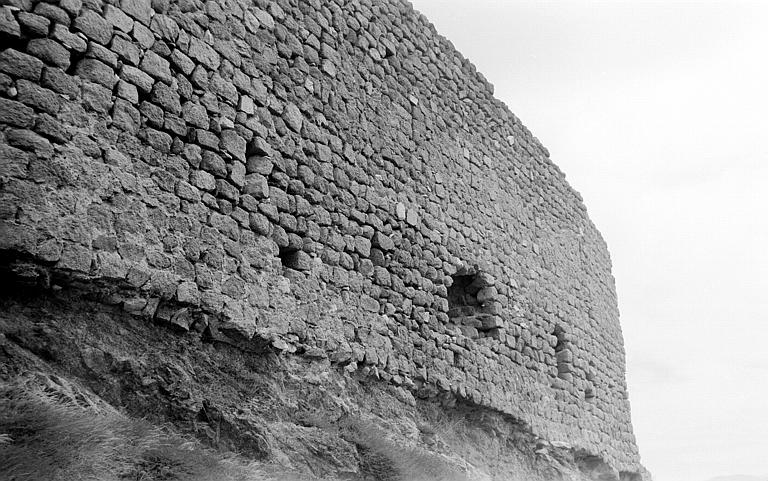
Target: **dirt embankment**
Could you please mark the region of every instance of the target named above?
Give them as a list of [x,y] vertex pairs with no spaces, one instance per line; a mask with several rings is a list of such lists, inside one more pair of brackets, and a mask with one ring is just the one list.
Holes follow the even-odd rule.
[[107,472],[116,479],[228,479],[467,480],[471,479],[554,480],[617,479],[599,459],[581,456],[564,446],[554,446],[533,437],[521,424],[496,412],[465,406],[447,397],[426,392],[419,396],[377,380],[375,371],[350,373],[310,354],[284,354],[269,347],[247,351],[213,340],[207,331],[201,333],[132,316],[97,300],[80,297],[75,291],[8,291],[0,301],[0,377],[4,407],[0,421],[6,473],[22,473],[31,468],[48,471],[17,475],[12,480],[55,478],[76,472],[85,479],[103,479]]

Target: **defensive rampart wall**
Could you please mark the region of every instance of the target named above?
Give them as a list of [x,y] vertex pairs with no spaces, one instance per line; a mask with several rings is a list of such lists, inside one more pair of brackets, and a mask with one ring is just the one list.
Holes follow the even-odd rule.
[[404,1],[89,0],[11,1],[0,7],[0,239],[5,263],[43,272],[51,286],[77,286],[129,311],[253,349],[266,343],[288,352],[328,358],[349,371],[360,370],[427,396],[455,396],[523,419],[537,435],[605,457],[617,470],[639,470],[624,377],[624,352],[609,254],[578,196],[535,138],[493,94],[492,86],[420,15]]

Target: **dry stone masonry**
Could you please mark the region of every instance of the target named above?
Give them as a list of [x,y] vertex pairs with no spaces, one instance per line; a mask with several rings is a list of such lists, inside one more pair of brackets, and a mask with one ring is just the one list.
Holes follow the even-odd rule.
[[0,240],[3,261],[23,276],[36,276],[52,288],[76,287],[136,314],[250,349],[269,347],[301,355],[328,358],[340,368],[380,378],[424,397],[440,396],[507,413],[527,423],[536,435],[597,455],[628,475],[641,470],[631,426],[624,372],[624,353],[609,255],[581,201],[543,147],[494,94],[492,86],[404,0],[5,0],[0,8]]

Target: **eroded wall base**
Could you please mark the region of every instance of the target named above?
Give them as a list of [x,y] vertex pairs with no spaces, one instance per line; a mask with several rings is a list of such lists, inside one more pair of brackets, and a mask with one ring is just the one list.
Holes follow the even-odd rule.
[[198,333],[170,323],[165,325],[130,314],[71,288],[44,290],[10,281],[0,302],[0,382],[11,382],[22,377],[61,378],[92,391],[103,400],[133,416],[145,418],[158,425],[168,423],[216,448],[242,453],[246,457],[304,478],[343,479],[418,479],[547,480],[640,480],[640,474],[615,472],[601,458],[538,439],[524,425],[498,412],[463,403],[448,395],[424,392],[414,395],[406,389],[376,379],[374,371],[351,373],[308,351],[300,355],[281,352],[266,343],[249,351],[215,340],[208,329]]

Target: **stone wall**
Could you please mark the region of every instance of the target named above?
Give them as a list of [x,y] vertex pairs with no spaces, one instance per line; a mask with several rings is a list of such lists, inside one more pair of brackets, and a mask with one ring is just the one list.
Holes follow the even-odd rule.
[[252,349],[265,346],[311,357],[326,357],[349,372],[358,370],[412,390],[419,396],[455,397],[520,418],[539,436],[605,458],[619,471],[640,471],[624,378],[624,352],[609,256],[580,199],[538,141],[493,94],[492,86],[405,1],[193,0],[7,0],[0,10],[0,247],[6,265],[55,289],[76,286],[130,312]]

